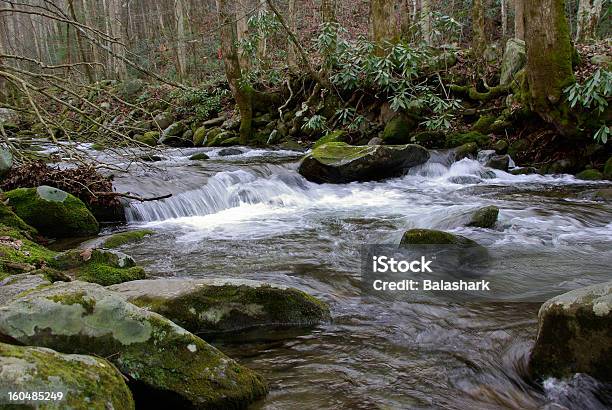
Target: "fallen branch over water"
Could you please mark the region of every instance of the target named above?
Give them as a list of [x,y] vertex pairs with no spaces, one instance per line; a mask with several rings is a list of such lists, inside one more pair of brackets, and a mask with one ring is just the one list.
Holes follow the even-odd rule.
[[108,192],[95,192],[94,194],[97,196],[110,196],[119,197],[123,198],[136,200],[140,202],[146,202],[160,200],[169,198],[173,196],[173,194],[168,194],[160,196],[144,198],[130,193]]

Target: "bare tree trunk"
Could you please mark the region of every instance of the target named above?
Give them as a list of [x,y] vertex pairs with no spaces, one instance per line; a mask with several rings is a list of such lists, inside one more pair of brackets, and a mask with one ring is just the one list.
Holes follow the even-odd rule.
[[514,20],[515,26],[515,39],[525,40],[525,32],[524,9],[524,0],[514,0],[515,22]]
[[[293,33],[297,32],[297,21],[296,8],[295,6],[296,0],[288,0],[288,22],[289,28]],[[288,43],[288,64],[289,68],[293,71],[297,71],[298,65],[297,51],[293,42],[289,40]]]
[[[258,43],[257,51],[258,53],[258,58],[261,60],[265,60],[267,53],[267,42],[266,33],[262,30],[260,33],[260,37]],[[265,0],[260,0],[259,11],[260,15],[262,16],[266,15],[268,11],[267,8],[267,4]]]
[[504,39],[507,37],[508,26],[507,9],[507,0],[501,0],[501,9],[502,35]]
[[395,0],[371,0],[370,7],[370,20],[372,39],[377,44],[377,53],[383,53],[387,43],[395,44],[399,40],[400,36],[395,13]]
[[177,32],[177,71],[179,75],[179,78],[183,79],[186,77],[187,69],[186,35],[185,5],[183,0],[175,0],[174,8],[175,12]]
[[601,16],[603,5],[603,0],[580,0],[578,9],[577,22],[576,41],[583,43],[595,38],[598,23]]
[[477,56],[482,56],[487,45],[487,42],[485,30],[485,13],[484,4],[483,0],[473,0],[472,13],[472,29],[473,33],[472,42],[472,49],[476,57]]
[[321,0],[321,5],[320,9],[322,21],[323,23],[327,23],[336,22],[336,0]]
[[532,110],[537,113],[546,121],[554,125],[564,135],[573,134],[575,127],[569,116],[567,104],[562,94],[564,88],[573,83],[572,60],[573,49],[570,40],[569,28],[566,20],[563,0],[531,0],[530,7],[525,7],[525,34],[527,61],[527,76],[529,88],[529,100]]
[[113,74],[119,79],[125,79],[127,73],[126,64],[119,56],[123,57],[125,54],[124,45],[125,41],[123,33],[122,22],[122,15],[121,11],[122,5],[122,0],[109,0],[109,12],[110,30],[114,40],[111,49],[113,53],[112,58],[114,70]]
[[[82,62],[87,63],[87,59],[80,31],[75,29],[76,33],[76,37],[77,45],[80,55]],[[78,21],[74,7],[73,0],[68,0],[69,9],[71,17],[74,21]],[[93,83],[95,80],[90,66],[86,64],[85,67],[85,71],[87,78],[90,83]]]
[[[236,11],[237,15],[236,19],[237,19],[236,25],[237,27],[237,39],[238,43],[242,43],[244,41],[248,38],[248,10],[248,0],[237,0],[236,3],[237,9]],[[238,49],[239,55],[240,65],[243,70],[248,70],[249,66],[250,66],[248,56],[245,55],[242,47]]]
[[253,113],[252,104],[252,88],[243,79],[237,47],[236,46],[237,38],[236,15],[233,1],[229,0],[217,0],[218,18],[220,29],[221,48],[226,76],[231,90],[239,109],[241,118],[240,133],[240,142],[245,145],[250,138],[252,126],[252,117]]
[[431,13],[430,2],[429,0],[421,0],[421,11],[420,20],[421,32],[423,39],[427,45],[431,45],[432,43]]

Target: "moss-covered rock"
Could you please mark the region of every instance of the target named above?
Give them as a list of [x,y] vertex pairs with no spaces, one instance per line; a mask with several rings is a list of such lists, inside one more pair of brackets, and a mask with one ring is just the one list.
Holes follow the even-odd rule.
[[0,224],[10,228],[14,228],[31,239],[34,236],[38,234],[37,230],[29,225],[13,212],[12,209],[1,200],[0,201]]
[[451,134],[447,137],[446,144],[448,148],[457,147],[469,143],[476,143],[480,148],[484,147],[488,145],[490,141],[489,137],[479,132],[475,131],[472,131],[464,133],[457,133]]
[[[0,407],[5,408],[67,409],[118,410],[130,410],[135,408],[132,395],[121,374],[105,359],[86,355],[62,354],[48,348],[16,346],[0,343],[0,402]],[[9,400],[8,392],[59,392],[63,394],[61,400],[50,400],[46,401],[36,400]]]
[[188,158],[192,161],[201,161],[209,159],[209,156],[205,153],[197,153],[193,155]]
[[123,245],[130,243],[138,242],[151,235],[155,233],[154,231],[146,229],[136,230],[118,233],[105,238],[101,242],[101,247],[108,249],[112,249],[117,248]]
[[612,179],[612,157],[610,157],[606,162],[603,169],[603,173],[604,177],[608,179]]
[[595,169],[586,169],[575,175],[577,179],[586,180],[599,180],[603,179],[603,174],[599,171]]
[[41,274],[35,274],[23,273],[9,276],[0,281],[0,306],[8,304],[24,292],[30,291],[37,288],[50,285],[52,283]]
[[320,138],[314,143],[313,148],[320,146],[329,142],[348,142],[347,139],[348,135],[346,131],[340,130],[336,130],[327,133],[326,135]]
[[487,167],[504,171],[508,171],[509,165],[511,159],[509,155],[492,155],[487,161],[485,165]]
[[240,137],[234,135],[228,138],[224,139],[217,144],[218,146],[225,147],[231,146],[240,145]]
[[388,122],[385,126],[382,136],[383,141],[387,144],[409,144],[411,135],[418,124],[418,123],[407,116],[403,115],[397,115]]
[[496,118],[495,116],[486,114],[479,117],[479,119],[472,125],[471,130],[483,134],[488,134],[491,130],[492,124],[495,122]]
[[181,279],[157,279],[131,282],[113,286],[108,289],[121,293],[132,303],[161,314],[181,326],[195,333],[207,333],[233,331],[256,326],[272,325],[295,326],[316,324],[330,319],[329,307],[324,303],[297,289],[257,281],[228,279],[203,279],[199,280]]
[[205,126],[200,126],[202,127],[197,128],[193,136],[193,145],[197,147],[200,147],[206,145],[207,129]]
[[155,397],[156,405],[162,407],[210,409],[215,408],[240,408],[265,395],[267,389],[262,377],[239,364],[191,333],[158,314],[128,303],[121,295],[94,284],[82,282],[59,283],[30,292],[6,306],[0,307],[0,332],[24,344],[51,348],[64,353],[90,354],[107,358],[129,379],[138,402],[140,398]]
[[170,126],[174,122],[174,118],[172,114],[168,112],[163,112],[159,114],[158,114],[154,117],[154,121],[156,125],[159,129],[164,130]]
[[462,145],[455,149],[455,159],[458,161],[465,158],[472,158],[476,156],[478,151],[478,146],[475,142],[471,142]]
[[160,144],[172,146],[190,146],[193,142],[190,135],[190,137],[184,140],[183,136],[184,132],[188,130],[186,126],[183,122],[176,122],[167,127],[162,133],[158,141],[159,145]]
[[28,224],[34,227],[42,234],[52,237],[73,237],[93,235],[99,233],[99,225],[95,218],[82,201],[68,193],[49,186],[41,186],[37,188],[20,188],[5,193],[16,214]]
[[487,206],[479,209],[473,213],[470,220],[467,225],[471,227],[490,228],[494,227],[497,221],[499,212],[499,208],[495,206]]
[[157,131],[150,131],[135,137],[136,140],[144,144],[151,146],[156,146],[160,137],[160,133]]
[[507,153],[508,151],[509,146],[506,140],[499,140],[494,143],[492,147],[498,155],[503,155]]
[[439,131],[422,131],[414,134],[410,137],[410,142],[420,145],[426,148],[431,149],[444,148],[445,144],[446,137],[444,133]]
[[518,72],[526,65],[526,49],[525,42],[522,40],[513,38],[507,41],[506,46],[501,65],[500,85],[509,85]]
[[56,253],[43,247],[31,241],[18,230],[0,225],[0,279],[3,279],[12,274],[16,274],[26,272],[32,272],[36,270],[52,264]]
[[604,382],[612,382],[612,310],[612,281],[575,290],[561,295],[549,300],[542,305],[539,312],[539,325],[537,339],[530,357],[529,368],[531,375],[538,378],[556,377],[561,378],[568,377],[576,373],[586,373]]
[[322,145],[316,148],[302,160],[298,172],[308,180],[319,183],[346,183],[356,181],[363,181],[378,180],[401,175],[412,167],[426,162],[429,158],[429,152],[421,146],[412,144],[398,145],[353,146],[345,143],[333,142]]
[[237,135],[232,131],[224,131],[221,129],[213,129],[208,132],[207,137],[207,142],[206,146],[210,147],[217,146],[221,146],[223,142],[231,138],[233,138]]
[[412,229],[405,232],[401,240],[400,245],[467,245],[480,246],[474,241],[461,235],[457,235],[442,231],[426,229]]
[[64,271],[73,278],[82,281],[95,283],[106,286],[140,279],[144,279],[146,275],[144,269],[136,264],[133,258],[123,253],[117,251],[104,249],[74,249],[59,254],[54,257],[53,266]]

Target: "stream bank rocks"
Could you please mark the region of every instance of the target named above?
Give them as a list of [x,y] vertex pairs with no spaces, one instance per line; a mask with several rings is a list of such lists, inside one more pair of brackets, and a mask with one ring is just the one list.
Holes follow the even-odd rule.
[[[121,375],[114,366],[104,359],[90,356],[70,354],[62,354],[48,348],[16,346],[0,343],[0,408],[7,408],[35,408],[112,409],[130,410],[135,408],[131,393]],[[41,401],[25,400],[9,401],[8,392],[62,392],[62,400],[42,402],[46,405],[40,405]]]
[[329,308],[325,303],[297,289],[251,280],[223,279],[157,279],[127,282],[109,287],[127,298],[131,303],[158,313],[194,333],[208,333],[232,331],[258,326],[291,325],[311,325],[330,320]]
[[330,142],[313,149],[311,153],[305,156],[299,167],[299,173],[310,181],[318,183],[347,183],[355,181],[371,181],[400,176],[410,168],[425,163],[429,158],[429,152],[421,146],[412,144],[402,145],[376,145],[354,146],[341,142]]
[[4,193],[15,212],[23,221],[35,228],[44,235],[51,237],[73,237],[94,235],[99,232],[99,225],[96,219],[81,200],[66,192],[55,188],[43,185],[36,188],[20,188]]
[[539,311],[539,325],[537,339],[530,356],[529,371],[534,378],[567,377],[575,373],[586,373],[604,382],[612,382],[612,281],[571,291],[553,298],[544,303]]
[[158,314],[138,307],[126,301],[124,297],[95,284],[83,282],[58,283],[31,291],[7,305],[0,307],[0,334],[24,344],[50,348],[63,353],[91,354],[108,358],[129,380],[137,401],[141,394],[145,400],[154,396],[158,405],[174,405],[180,408],[240,408],[266,394],[267,388],[263,378],[256,373],[240,365],[201,339]]
[[471,219],[467,224],[467,226],[472,227],[488,228],[489,229],[494,227],[497,221],[499,213],[499,208],[495,206],[486,206],[488,207],[483,207],[477,210],[472,214]]

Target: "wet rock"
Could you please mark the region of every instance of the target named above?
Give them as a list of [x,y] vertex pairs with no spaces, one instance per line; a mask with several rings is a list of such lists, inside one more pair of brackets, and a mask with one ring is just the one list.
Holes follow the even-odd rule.
[[477,152],[478,148],[477,144],[473,142],[469,143],[467,143],[462,145],[455,149],[454,153],[455,155],[455,159],[458,161],[465,158],[470,158],[475,156]]
[[468,184],[478,184],[482,182],[483,181],[479,178],[474,176],[455,176],[447,178],[449,179],[447,180],[452,183],[465,185]]
[[346,131],[340,130],[336,130],[328,133],[324,136],[318,139],[313,145],[313,149],[329,142],[347,142],[348,135]]
[[208,120],[201,124],[205,127],[217,127],[221,125],[225,122],[226,118],[222,116],[220,117],[219,117],[211,119]]
[[52,283],[41,274],[34,274],[24,273],[22,274],[12,275],[0,281],[0,306],[7,304],[18,297],[22,293],[42,286],[46,286]]
[[378,137],[373,137],[375,138],[370,139],[367,144],[368,145],[372,146],[373,145],[383,145],[384,143],[382,139]]
[[128,302],[120,295],[95,284],[81,282],[59,283],[31,292],[7,305],[0,307],[0,333],[27,345],[46,347],[65,353],[89,354],[108,358],[129,380],[135,394],[136,401],[153,397],[157,406],[164,407],[208,409],[213,408],[241,408],[266,394],[266,386],[261,376],[239,364],[191,333],[158,314],[138,307]]
[[400,246],[405,245],[461,245],[480,246],[474,241],[461,235],[457,235],[442,231],[427,229],[412,229],[405,232],[400,242]]
[[193,143],[191,135],[186,139],[183,138],[183,134],[187,131],[185,124],[181,122],[177,122],[172,124],[163,131],[158,143],[171,146],[189,146]]
[[198,147],[206,145],[207,139],[206,140],[207,128],[204,126],[197,128],[193,136],[193,145],[197,147]]
[[515,39],[509,39],[507,42],[501,66],[500,85],[509,85],[514,77],[526,64],[526,52],[525,43],[523,40]]
[[244,152],[242,150],[235,148],[223,148],[225,149],[221,149],[218,153],[218,156],[224,157],[222,156],[229,156],[240,155]]
[[140,142],[147,145],[152,146],[156,146],[158,141],[160,137],[160,133],[157,131],[150,131],[148,132],[147,132],[142,135],[137,136],[135,139]]
[[510,156],[508,155],[494,155],[487,161],[485,166],[491,168],[501,170],[507,172],[510,162]]
[[497,221],[499,212],[499,208],[495,206],[489,206],[478,209],[472,216],[471,219],[466,226],[472,227],[489,228],[489,229],[494,227]]
[[493,150],[494,148],[496,154],[501,155],[503,155],[507,153],[509,146],[507,141],[505,140],[497,140],[493,145]]
[[63,270],[74,279],[98,284],[106,286],[145,278],[145,270],[141,267],[137,266],[133,258],[121,252],[105,249],[90,249],[74,249],[58,254],[54,259],[54,267]]
[[159,129],[164,130],[168,128],[174,122],[174,118],[173,115],[167,112],[163,112],[163,113],[158,114],[154,117],[154,121],[155,123]]
[[537,168],[531,167],[523,167],[521,168],[514,168],[509,172],[513,175],[524,175],[537,174],[538,172]]
[[189,157],[190,160],[195,161],[200,161],[209,159],[209,156],[205,153],[197,153]]
[[495,150],[482,150],[478,152],[476,157],[478,162],[482,163],[483,164],[487,163],[495,154]]
[[0,177],[4,175],[9,172],[12,167],[13,163],[13,156],[11,152],[7,149],[3,147],[0,147]]
[[149,236],[154,234],[155,232],[151,230],[145,229],[141,229],[114,234],[108,237],[103,238],[101,242],[101,247],[108,249],[113,249],[129,243],[139,242]]
[[581,173],[576,174],[576,178],[578,179],[585,180],[599,180],[603,179],[603,174],[599,171],[595,169],[588,169],[580,172]]
[[421,146],[412,144],[404,145],[353,146],[343,143],[328,143],[316,148],[302,160],[298,172],[308,180],[319,183],[346,183],[356,181],[364,181],[379,180],[390,177],[400,176],[412,167],[426,162],[429,158],[429,152]]
[[37,188],[20,188],[5,193],[16,214],[28,224],[34,227],[42,234],[51,237],[73,237],[94,235],[99,232],[99,225],[95,218],[82,201],[70,194],[59,189],[47,186],[41,186]]
[[48,348],[16,346],[0,342],[0,382],[3,392],[59,392],[63,394],[61,401],[9,401],[7,393],[0,396],[0,408],[64,408],[115,409],[130,410],[135,408],[132,395],[120,373],[105,359],[91,356],[71,354],[62,354]]
[[601,188],[603,189],[590,190],[579,193],[578,197],[584,199],[596,201],[612,202],[612,188]]
[[158,279],[131,282],[113,286],[108,288],[123,295],[133,304],[156,312],[194,333],[208,333],[233,331],[256,326],[288,325],[299,326],[316,324],[330,319],[329,309],[326,304],[303,292],[293,288],[257,281],[230,279]]
[[541,306],[539,313],[539,325],[537,339],[530,357],[529,370],[533,377],[545,378],[550,377],[565,378],[577,373],[585,373],[605,382],[612,382],[612,281],[575,290],[550,299]]

